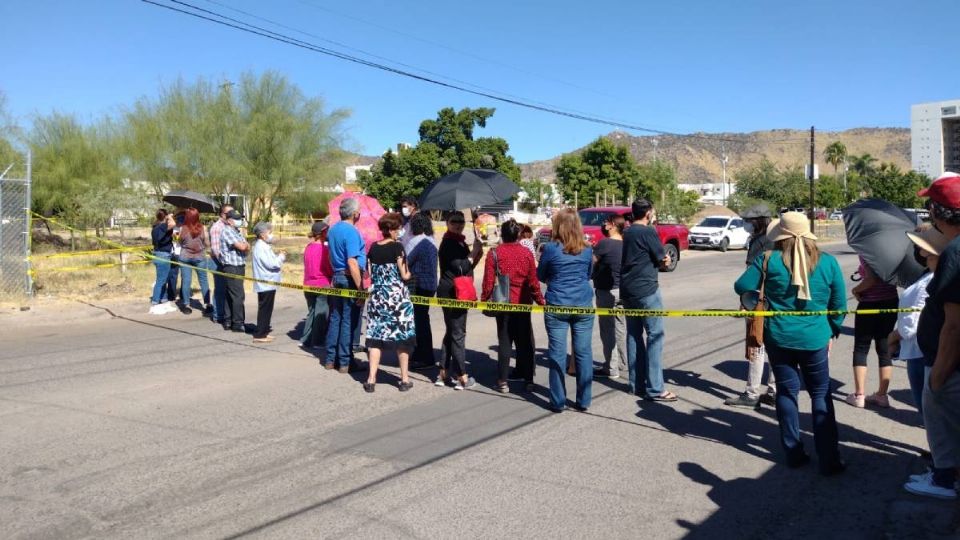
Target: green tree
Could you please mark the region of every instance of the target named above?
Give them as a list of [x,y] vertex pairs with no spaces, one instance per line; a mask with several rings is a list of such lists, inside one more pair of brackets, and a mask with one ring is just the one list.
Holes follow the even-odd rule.
[[398,207],[400,197],[409,194],[418,195],[433,181],[447,174],[466,168],[484,168],[498,170],[516,182],[520,182],[520,170],[509,153],[509,145],[504,139],[496,137],[474,137],[475,128],[484,128],[495,112],[494,108],[464,109],[456,111],[452,108],[444,108],[439,111],[436,119],[423,120],[419,128],[419,142],[413,147],[398,151],[388,150],[369,172],[359,171],[358,181],[367,193],[376,198],[386,207]]
[[931,180],[926,176],[915,171],[904,173],[893,163],[882,163],[874,175],[862,179],[863,189],[872,197],[886,200],[903,208],[918,208],[923,206],[923,200],[916,195],[919,190],[929,185]]
[[861,177],[868,177],[876,172],[875,164],[878,160],[868,153],[858,156],[856,155],[850,156],[850,169]]
[[649,170],[647,179],[642,178],[640,170],[629,153],[626,147],[618,145],[601,136],[578,153],[564,155],[556,167],[557,183],[565,199],[569,202],[578,201],[581,206],[593,205],[598,194],[602,197],[604,192],[621,200],[627,200],[632,196],[642,195],[656,200],[656,184],[652,175],[665,173],[661,169]]
[[789,207],[806,207],[809,203],[809,182],[805,177],[803,169],[799,167],[793,167],[781,169],[767,159],[763,159],[758,165],[742,170],[735,174],[736,186],[736,193],[733,198],[733,206],[739,208],[747,207],[747,201],[764,201],[778,208]]
[[33,206],[39,213],[64,215],[73,224],[96,227],[98,235],[106,227],[115,210],[129,201],[130,190],[124,185],[120,154],[116,142],[114,126],[106,119],[93,126],[85,127],[73,116],[54,113],[35,119],[29,141],[33,154]]
[[271,71],[258,75],[248,72],[242,75],[238,84],[215,84],[202,78],[192,83],[181,81],[163,89],[156,100],[142,99],[124,114],[124,150],[134,179],[151,185],[158,198],[166,189],[183,188],[219,195],[238,194],[247,196],[251,204],[251,220],[268,219],[276,200],[291,200],[299,196],[308,199],[332,186],[342,175],[345,154],[342,150],[342,123],[350,114],[341,108],[326,113],[322,99],[308,96],[283,76]]
[[686,221],[700,209],[699,197],[698,193],[681,190],[677,187],[676,172],[672,165],[662,160],[655,160],[638,165],[639,182],[635,191],[640,196],[647,197],[658,206],[658,212],[665,217],[679,221]]
[[835,141],[826,147],[824,151],[824,156],[827,162],[834,167],[835,176],[836,176],[840,165],[845,162],[847,155],[847,150],[845,145],[839,141]]

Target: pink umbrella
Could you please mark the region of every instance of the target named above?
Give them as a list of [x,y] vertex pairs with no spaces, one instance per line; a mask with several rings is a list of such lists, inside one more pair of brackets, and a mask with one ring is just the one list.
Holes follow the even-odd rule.
[[359,199],[360,217],[355,225],[365,240],[367,250],[374,243],[384,238],[379,230],[378,221],[386,212],[376,199],[370,196],[351,192],[344,192],[333,199],[328,203],[329,217],[329,222],[331,226],[340,220],[339,208],[343,200],[350,198]]

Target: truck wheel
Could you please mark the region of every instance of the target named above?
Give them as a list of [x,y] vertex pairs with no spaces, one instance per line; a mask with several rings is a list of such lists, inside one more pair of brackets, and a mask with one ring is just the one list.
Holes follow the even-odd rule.
[[662,272],[673,272],[676,268],[678,264],[679,260],[679,251],[675,245],[671,243],[664,245],[664,250],[665,254],[669,255],[671,261],[670,265],[665,268]]
[[729,239],[727,238],[723,238],[720,243],[719,246],[719,250],[722,252],[726,252],[729,246]]

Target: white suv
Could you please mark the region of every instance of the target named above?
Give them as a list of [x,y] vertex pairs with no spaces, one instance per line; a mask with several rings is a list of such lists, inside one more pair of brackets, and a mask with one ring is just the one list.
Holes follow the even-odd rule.
[[736,216],[710,216],[705,218],[696,226],[690,229],[689,238],[689,245],[691,249],[698,248],[714,248],[724,252],[729,248],[746,248],[750,235],[745,229],[743,219]]

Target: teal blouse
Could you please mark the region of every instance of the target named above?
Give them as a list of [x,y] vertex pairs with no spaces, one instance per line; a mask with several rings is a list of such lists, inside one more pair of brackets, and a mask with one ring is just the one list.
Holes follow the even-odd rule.
[[[790,283],[791,276],[783,261],[781,251],[771,252],[767,273],[765,292],[771,311],[804,311],[847,310],[845,283],[839,264],[832,255],[821,252],[818,263],[809,275],[811,299],[805,301],[797,298],[798,287]],[[765,318],[764,342],[783,348],[811,351],[826,347],[830,339],[839,335],[845,315],[826,316],[776,316]],[[737,294],[752,290],[759,290],[765,255],[759,255],[733,286]]]

